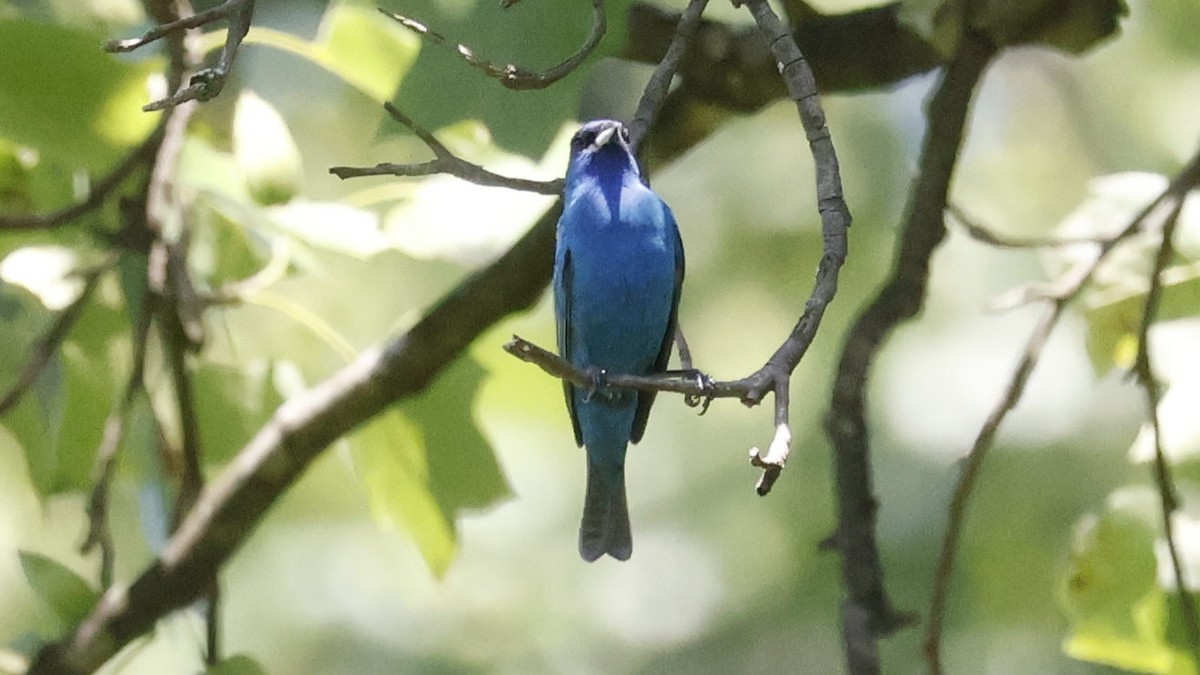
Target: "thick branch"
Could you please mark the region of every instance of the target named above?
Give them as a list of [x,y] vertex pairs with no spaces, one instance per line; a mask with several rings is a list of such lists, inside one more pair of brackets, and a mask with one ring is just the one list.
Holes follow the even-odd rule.
[[885,593],[875,533],[876,502],[872,492],[866,412],[866,385],[869,372],[884,341],[898,325],[915,315],[923,305],[932,254],[945,235],[943,218],[951,176],[963,137],[972,93],[995,51],[991,43],[977,36],[965,35],[928,106],[929,128],[921,155],[919,176],[899,238],[900,246],[889,278],[874,300],[858,317],[847,336],[837,371],[826,428],[836,450],[835,463],[839,513],[838,530],[830,540],[842,554],[844,579],[849,596],[843,609],[843,627],[850,673],[880,673],[876,639],[906,625],[911,619],[896,611]]
[[[882,87],[936,67],[942,62],[935,49],[899,19],[899,2],[837,15],[809,15],[793,18],[793,36],[808,61],[822,92],[843,91]],[[735,28],[713,21],[702,21],[695,48],[690,50],[680,64],[681,81],[675,95],[742,111],[751,111],[786,94],[773,60],[753,28]],[[659,63],[673,38],[677,17],[656,5],[639,2],[631,7],[628,20],[629,33],[621,56],[636,62]]]
[[560,213],[560,206],[547,213],[513,248],[496,262],[464,281],[408,332],[382,348],[372,349],[315,388],[286,402],[231,463],[204,491],[156,562],[129,587],[113,586],[87,619],[66,636],[40,651],[28,675],[76,675],[92,672],[133,639],[149,630],[160,616],[184,606],[209,589],[220,566],[234,553],[268,509],[328,444],[396,401],[418,393],[480,333],[507,314],[532,306],[549,281],[555,223]]

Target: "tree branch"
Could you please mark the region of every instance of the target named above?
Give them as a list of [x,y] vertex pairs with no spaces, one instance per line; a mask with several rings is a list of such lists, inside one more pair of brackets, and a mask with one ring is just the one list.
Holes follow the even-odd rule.
[[[1160,195],[1138,213],[1124,229],[1107,239],[1097,242],[1096,256],[1077,265],[1066,273],[1055,285],[1056,291],[1045,298],[1050,304],[1032,333],[1005,392],[981,428],[965,460],[949,506],[948,519],[936,568],[928,623],[924,639],[925,654],[931,675],[942,674],[940,646],[946,603],[959,541],[965,520],[967,506],[985,457],[1001,424],[1019,400],[1051,331],[1070,303],[1079,295],[1100,265],[1117,245],[1143,228],[1150,217],[1164,207],[1174,211],[1180,208],[1187,192],[1200,184],[1200,153],[1198,153]],[[1174,511],[1173,486],[1166,463],[1159,465],[1156,458],[1156,475],[1162,496],[1167,535],[1171,537],[1169,513]],[[1145,364],[1139,363],[1139,376],[1149,372],[1149,354],[1141,355],[1147,344],[1143,331],[1139,345],[1139,360],[1146,358]],[[1141,329],[1146,332],[1158,299],[1148,296],[1146,310]],[[1194,634],[1189,625],[1189,639],[1194,647],[1200,647],[1200,626]],[[1191,614],[1194,626],[1195,610],[1190,595],[1182,604]],[[1156,266],[1151,283],[1152,290],[1162,268]],[[1151,408],[1152,420],[1157,423],[1156,402]],[[1147,389],[1148,399],[1155,400],[1158,394]],[[1166,223],[1170,227],[1177,214],[1173,213]],[[1168,242],[1170,232],[1164,226],[1163,235]],[[1160,445],[1156,432],[1156,446]]]
[[161,121],[147,138],[132,150],[105,176],[98,181],[89,189],[87,197],[78,202],[45,214],[28,214],[0,215],[0,230],[29,230],[50,229],[69,222],[99,208],[132,172],[152,159],[162,138],[164,125]]
[[142,110],[149,112],[167,109],[192,100],[207,101],[218,95],[223,88],[237,51],[251,25],[254,9],[254,0],[228,0],[223,4],[201,13],[188,15],[162,23],[138,38],[111,41],[105,44],[105,50],[112,52],[129,52],[162,38],[228,18],[229,24],[226,40],[216,66],[200,70],[191,77],[188,85],[167,98],[147,104]]
[[438,140],[435,135],[415,122],[391,103],[387,101],[383,106],[393,118],[414,132],[435,155],[435,159],[421,164],[380,163],[372,167],[331,167],[328,172],[343,179],[365,176],[390,175],[414,177],[445,173],[478,185],[493,187],[500,187],[548,195],[561,195],[563,187],[563,180],[541,181],[509,177],[494,173],[456,156]]
[[95,291],[101,276],[113,265],[109,262],[82,273],[84,285],[78,296],[58,314],[44,335],[32,346],[30,358],[18,379],[0,398],[0,415],[5,414],[16,405],[35,382],[66,339]]
[[[543,72],[535,72],[510,63],[502,66],[478,58],[472,49],[460,43],[454,43],[420,22],[397,13],[379,10],[420,36],[459,55],[465,62],[511,90],[529,90],[546,88],[569,74],[585,61],[604,36],[607,26],[603,0],[592,0],[593,16],[591,32],[581,47],[561,63]],[[510,6],[516,2],[509,2],[504,6]]]
[[1176,584],[1176,594],[1182,611],[1187,643],[1193,663],[1200,664],[1200,629],[1194,596],[1186,581],[1173,520],[1180,504],[1170,465],[1165,455],[1160,414],[1161,390],[1154,373],[1149,342],[1149,330],[1156,317],[1163,290],[1162,275],[1173,255],[1173,241],[1183,203],[1183,195],[1179,195],[1171,203],[1171,211],[1162,229],[1162,239],[1150,277],[1150,284],[1139,329],[1137,354],[1134,367],[1137,378],[1145,394],[1148,413],[1150,417],[1154,448],[1153,475],[1159,494],[1165,541]]
[[834,382],[826,428],[834,447],[839,516],[838,529],[828,542],[842,553],[844,582],[849,596],[843,608],[843,629],[849,672],[856,675],[881,672],[876,641],[913,621],[914,617],[895,610],[886,594],[875,534],[876,500],[873,496],[866,414],[866,383],[877,353],[895,328],[918,313],[924,302],[931,256],[946,234],[943,218],[951,176],[964,134],[972,93],[996,50],[993,44],[978,35],[966,34],[963,38],[928,106],[929,127],[922,150],[918,178],[899,237],[900,245],[889,277],[877,295],[855,321],[845,341]]

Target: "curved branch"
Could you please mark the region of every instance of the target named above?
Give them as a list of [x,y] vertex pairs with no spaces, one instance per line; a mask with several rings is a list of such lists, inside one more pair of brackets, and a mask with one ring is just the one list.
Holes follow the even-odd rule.
[[780,443],[780,439],[790,437],[787,403],[791,375],[814,340],[825,310],[836,295],[838,275],[848,253],[848,232],[852,218],[844,199],[838,160],[817,91],[813,73],[792,37],[765,0],[751,0],[745,3],[770,47],[791,98],[796,104],[815,165],[817,206],[822,224],[823,252],[812,291],[800,318],[788,337],[758,372],[746,379],[753,383],[743,400],[749,404],[756,404],[770,391],[776,396],[775,423],[777,431],[767,458],[751,453],[751,464],[765,468],[758,485],[759,494],[767,494],[787,459],[786,443]]
[[[511,63],[501,66],[477,57],[471,48],[460,43],[454,43],[422,23],[397,13],[379,10],[420,36],[459,55],[468,64],[511,90],[529,90],[546,88],[569,74],[585,61],[599,44],[608,28],[603,4],[604,0],[592,0],[593,16],[591,31],[588,37],[578,50],[562,62],[542,72],[531,71]],[[510,6],[516,2],[510,1],[504,6]]]

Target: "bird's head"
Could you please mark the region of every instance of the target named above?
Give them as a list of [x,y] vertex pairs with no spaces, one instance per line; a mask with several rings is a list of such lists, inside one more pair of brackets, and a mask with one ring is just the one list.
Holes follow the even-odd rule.
[[608,175],[621,175],[630,171],[636,176],[640,175],[639,168],[630,148],[628,128],[620,122],[612,120],[596,120],[584,124],[572,137],[570,161],[567,174],[568,183],[574,178],[585,174]]

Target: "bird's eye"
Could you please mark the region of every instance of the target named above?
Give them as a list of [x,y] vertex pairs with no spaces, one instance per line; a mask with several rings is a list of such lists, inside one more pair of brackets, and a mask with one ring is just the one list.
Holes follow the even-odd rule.
[[572,150],[577,152],[592,144],[596,135],[592,132],[587,130],[581,130],[572,137],[571,146]]

